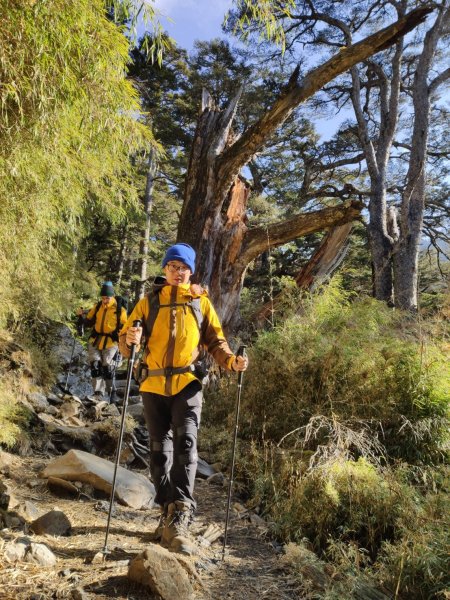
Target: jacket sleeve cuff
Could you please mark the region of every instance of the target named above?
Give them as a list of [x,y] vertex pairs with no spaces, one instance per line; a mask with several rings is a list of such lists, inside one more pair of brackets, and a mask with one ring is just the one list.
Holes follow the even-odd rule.
[[234,362],[236,357],[234,356],[236,355],[232,355],[227,361],[227,367],[229,370],[234,372],[235,370],[232,365],[233,365]]

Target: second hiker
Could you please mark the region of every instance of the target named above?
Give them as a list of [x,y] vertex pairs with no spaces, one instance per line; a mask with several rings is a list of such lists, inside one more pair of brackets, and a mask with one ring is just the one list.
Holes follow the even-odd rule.
[[[118,340],[120,328],[127,322],[127,313],[121,298],[115,299],[112,281],[107,281],[102,284],[100,291],[101,300],[91,308],[84,318],[84,324],[93,328],[89,339],[88,350],[88,358],[91,370],[92,384],[94,392],[93,401],[101,400],[106,392],[112,402],[117,402],[117,396],[113,384],[113,380],[118,350]],[[84,310],[80,309],[76,313],[81,316]]]
[[[142,333],[145,337],[144,355],[145,375],[140,387],[143,400],[145,418],[150,436],[150,461],[151,477],[156,489],[155,503],[161,506],[160,521],[153,538],[161,538],[163,544],[171,550],[189,554],[194,553],[194,547],[188,536],[188,530],[196,505],[193,493],[197,466],[197,434],[200,423],[202,404],[202,377],[198,362],[202,348],[206,349],[220,366],[232,371],[244,371],[247,367],[247,358],[236,356],[228,346],[217,315],[206,292],[190,285],[190,278],[195,270],[195,252],[188,244],[178,243],[168,249],[162,262],[165,275],[164,283],[156,285],[152,291],[136,305],[120,335],[120,350],[125,357],[129,356],[131,344],[140,344]],[[132,327],[133,320],[140,320],[143,327]]]

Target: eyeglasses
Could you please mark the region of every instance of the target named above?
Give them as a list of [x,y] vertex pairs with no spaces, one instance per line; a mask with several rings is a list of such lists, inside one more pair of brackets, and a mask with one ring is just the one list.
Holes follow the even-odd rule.
[[179,272],[177,273],[183,274],[187,273],[190,270],[189,267],[183,265],[179,266],[172,264],[168,263],[167,265],[169,272],[174,273]]

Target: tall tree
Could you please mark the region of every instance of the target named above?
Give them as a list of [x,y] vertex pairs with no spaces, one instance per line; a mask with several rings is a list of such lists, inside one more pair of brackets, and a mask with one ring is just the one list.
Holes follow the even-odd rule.
[[340,74],[392,44],[422,21],[430,9],[420,9],[406,15],[393,24],[353,45],[341,49],[339,53],[301,78],[297,69],[270,109],[257,121],[236,138],[232,128],[240,93],[229,103],[225,110],[220,111],[206,91],[203,96],[202,107],[193,143],[185,185],[184,200],[178,231],[178,239],[192,244],[198,251],[198,277],[208,285],[226,327],[232,326],[232,320],[236,313],[244,274],[249,263],[269,247],[280,245],[297,237],[353,220],[359,215],[361,205],[354,201],[306,214],[302,214],[264,228],[248,229],[246,225],[246,209],[249,191],[245,183],[239,177],[240,170],[268,143],[275,132],[286,120],[296,107]]
[[[435,4],[435,15],[427,33],[424,27],[406,46],[402,37],[398,39],[394,48],[351,68],[349,82],[347,77],[326,87],[329,94],[340,108],[350,99],[356,119],[356,134],[366,162],[370,185],[369,194],[369,231],[373,268],[374,295],[379,299],[395,304],[399,307],[414,310],[417,306],[417,270],[420,242],[426,206],[425,184],[427,157],[427,142],[430,119],[430,103],[438,88],[449,76],[449,70],[444,68],[438,41],[446,34],[449,18],[448,1]],[[360,37],[366,26],[374,21],[383,22],[394,12],[400,16],[404,15],[408,7],[408,1],[379,3],[372,0],[356,4],[352,2],[337,3],[318,0],[299,1],[287,19],[278,11],[279,22],[285,22],[286,46],[293,54],[296,42],[310,43],[321,48],[345,47],[351,45],[354,37]],[[408,150],[409,170],[404,174],[401,164],[405,156],[393,163],[392,148],[398,145],[399,138],[405,139],[406,124],[400,133],[398,124],[401,110],[414,122],[410,139],[401,145]],[[400,205],[400,223],[397,223],[396,203]],[[408,109],[408,95],[413,97],[412,107]]]

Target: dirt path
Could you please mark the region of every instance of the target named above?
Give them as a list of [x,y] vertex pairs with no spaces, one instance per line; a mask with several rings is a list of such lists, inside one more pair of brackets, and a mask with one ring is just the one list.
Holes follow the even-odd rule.
[[[93,499],[71,499],[59,497],[49,491],[45,481],[38,478],[38,472],[50,461],[48,456],[24,458],[16,457],[8,477],[1,476],[20,505],[29,499],[42,514],[57,507],[69,517],[73,529],[70,537],[58,537],[29,535],[34,541],[43,542],[54,552],[58,559],[56,567],[42,567],[24,563],[8,564],[2,558],[2,549],[7,542],[20,536],[23,532],[3,529],[0,533],[0,600],[41,600],[53,598],[74,598],[104,600],[114,599],[139,600],[155,598],[145,589],[127,580],[127,562],[149,545],[148,532],[155,528],[158,510],[137,511],[118,505],[112,521],[108,546],[113,552],[103,564],[89,564],[94,554],[103,548],[107,514],[104,510],[108,503]],[[274,600],[300,599],[297,582],[284,570],[275,544],[270,541],[261,527],[250,522],[247,516],[238,517],[235,512],[230,524],[226,559],[222,562],[222,538],[208,548],[199,548],[199,556],[189,559],[198,575],[195,600],[213,599],[260,600],[266,598]],[[226,488],[213,486],[198,478],[196,485],[196,495],[198,499],[198,511],[192,528],[194,533],[213,522],[224,525],[226,505]],[[75,588],[84,589],[85,596],[77,595]]]

